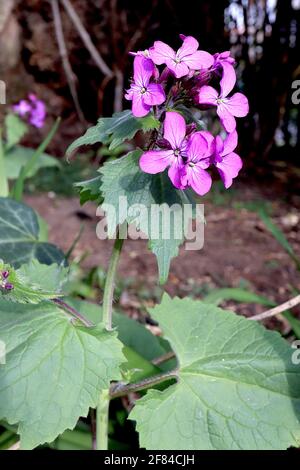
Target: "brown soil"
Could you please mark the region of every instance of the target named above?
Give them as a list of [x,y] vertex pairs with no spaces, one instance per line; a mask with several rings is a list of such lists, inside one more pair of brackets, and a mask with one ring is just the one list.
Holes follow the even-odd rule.
[[[245,281],[255,293],[266,296],[279,302],[283,302],[291,296],[292,288],[300,289],[300,276],[289,257],[282,249],[278,243],[265,228],[258,215],[245,209],[238,210],[228,206],[215,206],[211,203],[205,203],[205,211],[207,222],[204,248],[199,252],[180,250],[180,256],[172,262],[169,280],[164,289],[172,295],[184,296],[189,295],[200,296],[205,286],[209,289],[217,287],[238,287]],[[87,252],[83,265],[86,269],[98,266],[107,267],[112,245],[111,241],[104,241],[97,239],[95,230],[99,219],[95,215],[95,206],[90,203],[81,208],[77,199],[63,199],[44,194],[37,196],[27,196],[26,201],[40,213],[48,222],[50,230],[50,240],[64,250],[68,250],[83,224],[84,231],[73,253],[76,258]],[[148,251],[146,242],[127,240],[119,267],[119,275],[121,279],[134,278],[134,284],[131,291],[126,293],[124,302],[128,306],[136,304],[136,293],[140,289],[148,289],[151,295],[157,285],[157,270],[155,257]],[[272,201],[273,219],[282,229],[297,253],[300,254],[299,213],[295,207],[288,206],[279,198]],[[248,315],[260,312],[263,306],[236,304],[227,301],[224,305],[243,314]],[[238,192],[240,200],[247,201],[267,196],[256,188],[246,189],[241,186]]]

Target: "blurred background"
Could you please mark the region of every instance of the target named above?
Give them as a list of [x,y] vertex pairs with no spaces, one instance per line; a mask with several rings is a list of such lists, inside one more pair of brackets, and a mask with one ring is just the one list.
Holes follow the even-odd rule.
[[[252,107],[249,118],[240,125],[242,152],[251,166],[269,159],[288,161],[296,167],[300,145],[300,117],[299,106],[293,105],[291,98],[293,92],[292,83],[300,77],[300,0],[220,0],[216,1],[194,0],[177,1],[167,0],[88,0],[69,0],[61,2],[60,13],[68,56],[73,71],[81,124],[75,109],[74,102],[57,43],[53,13],[50,2],[41,0],[2,0],[0,16],[0,45],[1,55],[0,70],[1,78],[7,82],[9,103],[15,102],[24,97],[30,89],[47,102],[48,109],[53,118],[61,114],[65,122],[59,134],[65,144],[57,143],[56,152],[62,156],[68,143],[84,129],[85,121],[94,123],[100,115],[110,115],[128,105],[123,99],[123,91],[128,85],[132,64],[128,51],[148,48],[155,39],[161,39],[177,49],[179,42],[178,33],[190,34],[198,39],[201,47],[213,53],[230,49],[238,62],[239,86],[249,98]],[[74,7],[93,43],[113,75],[105,74],[90,54],[72,21],[68,4]]]
[[[73,183],[92,176],[105,159],[111,156],[105,148],[86,149],[84,154],[76,156],[70,165],[63,159],[67,146],[101,116],[107,116],[130,106],[123,98],[133,68],[129,51],[147,49],[157,39],[165,41],[176,49],[180,46],[179,33],[196,36],[202,49],[214,53],[230,49],[237,62],[238,81],[237,88],[249,97],[250,113],[247,118],[238,120],[240,139],[239,150],[245,164],[240,176],[228,192],[219,183],[215,183],[213,191],[204,199],[207,222],[205,248],[194,256],[184,250],[172,265],[170,279],[166,288],[171,293],[200,297],[212,289],[222,287],[247,288],[277,301],[285,300],[296,289],[300,289],[299,275],[294,260],[295,254],[300,252],[299,227],[300,187],[300,104],[292,102],[293,83],[300,79],[300,0],[127,0],[0,0],[0,79],[7,83],[7,106],[0,106],[1,121],[11,105],[33,92],[46,103],[48,114],[46,125],[42,130],[33,129],[24,137],[23,146],[36,147],[46,135],[58,116],[62,116],[62,124],[47,151],[60,159],[62,167],[42,170],[27,184],[27,202],[37,209],[49,223],[50,239],[67,251],[83,223],[84,231],[74,251],[88,283],[94,284],[85,272],[101,265],[105,271],[109,252],[106,242],[100,242],[95,235],[95,208],[88,205],[80,207]],[[121,304],[135,313],[145,302],[159,299],[161,291],[157,286],[155,258],[147,250],[145,242],[128,242],[120,269],[121,283],[127,279],[120,291]],[[245,303],[239,309],[247,314],[256,312],[256,307]],[[100,295],[77,284],[89,297]],[[62,219],[69,231],[61,230]]]

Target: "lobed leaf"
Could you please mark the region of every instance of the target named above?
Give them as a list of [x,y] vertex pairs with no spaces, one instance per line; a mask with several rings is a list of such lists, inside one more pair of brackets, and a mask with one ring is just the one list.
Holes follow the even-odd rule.
[[[105,164],[100,170],[102,177],[101,191],[104,199],[108,228],[108,234],[111,238],[115,233],[117,225],[125,222],[136,225],[138,229],[149,237],[149,247],[156,256],[158,262],[160,282],[164,283],[167,279],[172,258],[178,255],[179,247],[183,242],[188,220],[182,216],[184,204],[191,203],[185,192],[176,190],[166,174],[151,175],[141,171],[139,167],[139,161],[142,151],[136,150],[119,159]],[[161,213],[152,210],[155,206],[161,209]]]
[[268,331],[260,325],[210,305],[189,299],[170,299],[166,294],[161,304],[150,312],[155,320],[159,321],[163,331],[177,355],[179,360],[178,383],[173,385],[163,392],[152,390],[143,398],[138,401],[130,416],[137,422],[141,446],[150,449],[176,450],[191,449],[209,450],[230,449],[255,450],[284,449],[290,446],[300,446],[300,367],[292,362],[292,350],[289,344],[280,337],[278,333]]
[[46,442],[52,442],[56,437],[67,429],[73,429],[81,416],[87,416],[89,409],[96,407],[100,391],[109,388],[110,381],[121,379],[119,368],[125,359],[122,353],[122,345],[116,337],[116,333],[108,333],[101,324],[94,328],[81,327],[74,324],[69,316],[52,304],[44,303],[37,305],[22,305],[0,300],[0,338],[6,346],[6,364],[0,366],[0,419],[4,419],[10,424],[18,424],[18,432],[21,438],[21,449],[31,449]]
[[152,114],[150,114],[143,118],[135,118],[130,110],[126,110],[115,114],[110,118],[100,118],[95,126],[89,128],[85,134],[73,142],[67,151],[67,155],[68,155],[81,146],[86,145],[90,145],[98,143],[106,144],[110,143],[109,147],[110,151],[115,149],[126,140],[132,139],[138,131],[142,130],[145,132],[159,127],[160,123],[156,120]]

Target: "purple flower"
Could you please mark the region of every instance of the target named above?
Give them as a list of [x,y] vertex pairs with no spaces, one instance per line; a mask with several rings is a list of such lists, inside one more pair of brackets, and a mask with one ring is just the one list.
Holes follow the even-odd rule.
[[145,152],[141,157],[140,162],[140,167],[144,172],[152,174],[160,173],[169,167],[168,174],[174,186],[178,189],[185,189],[190,186],[200,195],[204,195],[210,190],[212,182],[211,176],[205,171],[210,165],[213,146],[212,147],[213,137],[207,132],[197,132],[187,137],[187,127],[184,118],[176,112],[167,112],[164,124],[164,144],[170,147],[164,150],[153,150]]
[[45,103],[37,98],[35,94],[30,94],[28,100],[21,100],[20,102],[13,106],[13,110],[21,117],[27,117],[30,124],[37,128],[42,128],[44,125],[46,117],[46,108]]
[[220,84],[221,90],[220,96],[216,89],[209,86],[204,86],[199,90],[198,99],[199,104],[217,106],[217,113],[226,131],[230,133],[236,129],[236,122],[235,117],[243,117],[247,115],[249,111],[249,106],[247,97],[240,93],[236,93],[232,96],[228,97],[229,94],[233,89],[236,82],[236,76],[229,72],[227,68],[232,66],[228,64],[224,67],[225,62],[223,65],[224,73]]
[[214,154],[212,158],[212,161],[217,168],[226,189],[228,189],[232,185],[233,179],[237,176],[243,165],[241,158],[237,154],[233,152],[237,146],[238,140],[238,136],[236,131],[234,131],[223,141],[221,137],[217,136],[215,139],[215,147]]
[[10,275],[9,271],[5,270],[6,271],[2,271],[1,274],[2,279],[4,280],[8,279],[9,275]]
[[166,117],[164,123],[164,137],[166,144],[169,148],[162,150],[151,150],[146,152],[142,155],[139,163],[142,171],[152,174],[156,174],[164,171],[168,166],[169,168],[168,174],[174,186],[179,189],[185,189],[181,182],[182,172],[184,168],[184,159],[187,155],[186,150],[187,146],[186,133],[186,124],[184,118],[176,112],[166,112]]
[[198,50],[199,44],[197,40],[191,36],[179,35],[183,42],[182,46],[176,52],[169,46],[163,42],[159,41],[155,42],[153,47],[150,48],[149,53],[150,57],[156,65],[166,64],[168,68],[172,71],[176,78],[180,78],[184,76],[189,75],[191,71],[200,70],[206,68],[210,68],[214,63],[214,59],[212,55],[207,52]]
[[132,83],[130,88],[125,96],[126,100],[132,100],[132,111],[134,116],[138,117],[142,117],[148,114],[152,106],[162,104],[166,98],[165,93],[161,85],[156,83],[149,83],[155,72],[155,67],[151,59],[146,58],[145,56],[140,54],[135,56],[134,63],[134,83]]
[[31,106],[28,101],[24,100],[21,100],[21,101],[12,107],[14,112],[20,116],[23,117],[27,115],[31,110]]
[[44,125],[46,117],[46,108],[45,103],[41,100],[37,99],[37,98],[34,94],[30,94],[29,97],[30,100],[32,105],[31,110],[29,121],[34,127],[38,128],[42,128]]
[[207,132],[196,132],[189,138],[186,152],[187,154],[187,160],[184,168],[183,175],[181,180],[184,187],[192,187],[196,193],[202,196],[208,192],[211,188],[212,183],[212,179],[209,173],[205,170],[210,166],[211,160],[211,142],[213,141],[213,137]]

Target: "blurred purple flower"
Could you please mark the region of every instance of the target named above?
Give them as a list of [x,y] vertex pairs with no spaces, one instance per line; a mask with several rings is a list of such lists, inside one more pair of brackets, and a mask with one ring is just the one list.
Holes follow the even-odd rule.
[[134,116],[138,117],[142,117],[148,114],[152,106],[162,104],[166,98],[165,93],[161,85],[156,83],[149,83],[155,72],[155,67],[151,59],[146,58],[144,55],[139,54],[135,56],[134,63],[134,83],[132,83],[130,88],[125,96],[126,100],[132,100],[132,111]]
[[21,101],[12,107],[14,112],[19,115],[19,116],[24,117],[31,111],[31,106],[28,101],[25,100],[21,100]]
[[221,137],[217,136],[215,139],[215,147],[214,154],[212,158],[212,163],[216,166],[218,170],[225,187],[227,189],[232,185],[233,179],[237,176],[243,165],[241,158],[237,154],[233,152],[236,148],[238,143],[238,135],[236,131],[234,131],[223,141]]
[[22,117],[27,117],[30,124],[37,128],[42,128],[44,125],[47,113],[46,111],[46,107],[45,103],[37,98],[35,94],[30,94],[27,100],[22,100],[12,107],[15,113]]
[[[236,82],[236,76],[229,73],[226,65],[220,85],[221,89],[220,95],[215,89],[210,86],[204,86],[199,90],[198,99],[199,104],[204,105],[211,105],[217,107],[217,113],[226,131],[230,133],[236,129],[236,121],[235,117],[243,117],[247,115],[249,111],[248,99],[241,93],[236,93],[232,96],[228,97],[229,93],[233,90]],[[229,67],[231,67],[229,63]]]
[[146,152],[142,155],[139,163],[142,171],[152,174],[156,174],[164,171],[169,166],[168,174],[174,186],[179,189],[185,189],[181,182],[182,172],[184,168],[184,159],[187,155],[186,150],[187,146],[186,133],[186,124],[184,118],[176,112],[170,111],[172,112],[166,112],[166,117],[164,123],[164,137],[166,144],[169,148],[162,150],[151,150]]
[[168,68],[172,71],[176,78],[180,78],[184,76],[189,75],[191,71],[193,71],[210,68],[214,63],[214,59],[212,55],[207,52],[198,50],[199,44],[197,40],[191,36],[179,35],[183,42],[182,46],[176,52],[168,45],[161,41],[155,41],[154,46],[149,49],[150,57],[156,65],[166,64]]

